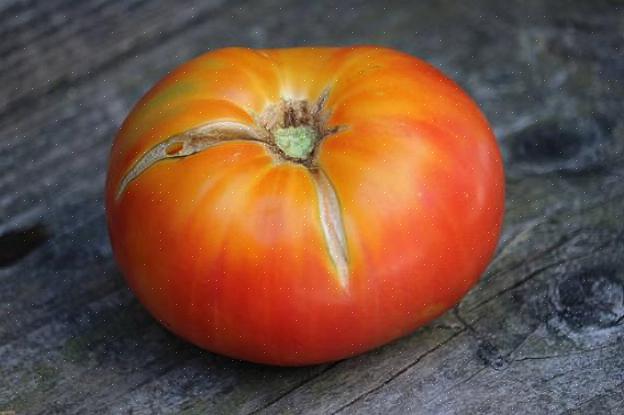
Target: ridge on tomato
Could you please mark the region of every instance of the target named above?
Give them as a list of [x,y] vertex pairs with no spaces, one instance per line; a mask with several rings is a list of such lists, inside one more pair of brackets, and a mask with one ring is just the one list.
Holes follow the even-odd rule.
[[107,219],[114,254],[132,290],[151,313],[169,329],[203,348],[235,358],[278,365],[305,365],[353,356],[411,332],[455,305],[476,282],[490,260],[498,240],[504,207],[504,177],[500,154],[491,129],[476,105],[457,85],[424,61],[394,50],[378,47],[262,49],[228,48],[209,52],[175,69],[141,99],[124,122],[113,144],[106,186]]

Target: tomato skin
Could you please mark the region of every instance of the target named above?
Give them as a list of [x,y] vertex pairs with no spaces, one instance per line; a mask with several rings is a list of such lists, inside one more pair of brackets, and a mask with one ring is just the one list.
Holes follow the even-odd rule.
[[[408,334],[455,305],[476,282],[490,260],[498,240],[504,208],[504,174],[499,150],[489,125],[473,101],[452,81],[423,61],[390,49],[377,47],[262,49],[228,48],[210,52],[184,64],[160,81],[133,109],[115,138],[108,172],[106,196],[107,216],[113,252],[132,290],[151,313],[171,331],[208,350],[240,359],[279,365],[302,365],[326,362],[352,356]],[[277,161],[266,148],[249,141],[227,141],[191,156],[163,160],[146,169],[118,195],[123,177],[147,151],[170,137],[209,122],[227,121],[252,126],[260,113],[281,99],[315,101],[327,90],[328,126],[342,127],[319,142],[317,162],[332,184],[338,199],[348,255],[347,283],[339,279],[327,247],[314,179],[308,167],[294,161]]]

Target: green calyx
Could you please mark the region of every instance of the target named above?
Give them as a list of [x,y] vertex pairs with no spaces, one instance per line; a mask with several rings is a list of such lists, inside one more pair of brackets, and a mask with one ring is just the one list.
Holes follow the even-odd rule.
[[296,159],[301,160],[307,159],[314,149],[317,139],[317,134],[315,130],[308,126],[301,126],[297,127],[279,128],[274,134],[276,145],[282,150],[286,156]]

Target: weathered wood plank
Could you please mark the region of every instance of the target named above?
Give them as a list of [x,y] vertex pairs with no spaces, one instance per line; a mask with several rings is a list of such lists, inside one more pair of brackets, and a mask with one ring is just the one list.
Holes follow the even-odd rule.
[[577,407],[564,412],[563,414],[568,415],[599,414],[617,415],[624,412],[624,383],[621,383],[608,392],[590,399],[582,403]]
[[[618,15],[609,3],[575,4],[564,2],[483,3],[482,9],[453,2],[424,4],[408,2],[373,5],[351,14],[349,2],[333,13],[325,3],[284,8],[282,3],[266,1],[265,17],[243,8],[215,11],[208,24],[185,28],[156,46],[138,47],[141,59],[125,56],[88,77],[76,78],[40,97],[30,106],[0,115],[0,233],[41,224],[48,240],[29,245],[35,251],[4,264],[0,271],[0,408],[27,413],[147,413],[155,411],[201,413],[359,413],[364,412],[481,413],[554,412],[585,413],[618,413],[622,406],[624,315],[624,226],[622,222],[624,125],[621,120],[624,58],[607,50],[618,44]],[[501,139],[508,172],[507,214],[503,241],[495,261],[479,285],[451,312],[414,334],[363,356],[327,365],[297,369],[271,368],[234,361],[203,352],[173,336],[150,318],[125,287],[112,258],[106,234],[101,197],[106,159],[112,134],[133,101],[156,79],[177,63],[207,48],[234,42],[260,46],[293,44],[304,39],[310,43],[347,43],[378,40],[428,58],[459,80],[480,101]],[[319,24],[330,11],[336,25]],[[283,19],[295,19],[302,24],[286,28]],[[245,29],[231,34],[232,25]],[[373,20],[379,33],[369,31]]]
[[122,2],[58,0],[38,3],[37,7],[27,7],[17,12],[20,18],[10,20],[15,23],[6,25],[0,52],[3,64],[0,70],[0,95],[6,98],[0,102],[0,112],[8,111],[13,104],[28,106],[36,101],[37,97],[60,87],[64,87],[81,78],[87,78],[103,67],[112,66],[121,59],[125,59],[142,48],[157,46],[161,41],[209,18],[225,2],[221,0],[201,1],[189,1],[179,5],[164,1],[153,1],[135,0]]

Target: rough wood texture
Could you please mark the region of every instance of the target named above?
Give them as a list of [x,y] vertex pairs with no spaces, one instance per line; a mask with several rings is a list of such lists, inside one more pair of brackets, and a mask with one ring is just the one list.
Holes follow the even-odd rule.
[[[290,3],[274,0],[260,0],[254,3],[141,1],[121,2],[54,0],[45,2],[10,0],[0,5],[0,353],[0,409],[26,413],[336,413],[513,414],[517,413],[616,414],[624,413],[624,158],[624,60],[623,45],[624,5],[618,1],[595,1],[437,2],[390,1],[367,4],[359,1]],[[157,79],[179,63],[210,48],[238,44],[260,47],[380,42],[426,58],[453,77],[473,95],[493,123],[505,155],[508,191],[505,230],[496,258],[478,286],[452,311],[410,336],[354,359],[309,368],[274,368],[239,362],[201,351],[169,334],[145,312],[127,289],[111,257],[101,199],[111,137],[134,101]]]

